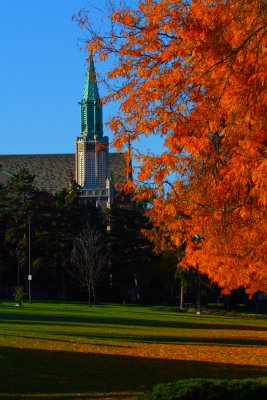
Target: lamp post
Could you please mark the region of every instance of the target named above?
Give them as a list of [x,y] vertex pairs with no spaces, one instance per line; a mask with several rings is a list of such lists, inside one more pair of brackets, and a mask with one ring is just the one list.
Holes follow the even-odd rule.
[[201,314],[201,284],[200,273],[198,270],[198,275],[197,279],[198,277],[197,287],[198,285],[197,290],[197,305],[198,311],[197,309],[197,314]]
[[29,303],[32,303],[31,294],[31,282],[32,278],[31,271],[31,218],[29,213],[28,216],[28,289],[29,299]]
[[17,247],[16,249],[17,259],[17,287],[19,287],[20,283],[20,275],[19,266],[19,262],[20,248]]

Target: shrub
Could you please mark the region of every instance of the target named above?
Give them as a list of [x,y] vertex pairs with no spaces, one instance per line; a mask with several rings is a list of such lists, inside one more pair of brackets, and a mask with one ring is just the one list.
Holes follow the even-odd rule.
[[15,295],[14,293],[15,301],[17,301],[18,303],[22,303],[23,299],[23,297],[27,294],[24,292],[24,288],[21,286],[17,286],[19,287],[15,287]]
[[152,305],[151,310],[155,311],[170,312],[182,312],[184,311],[179,308],[181,307],[175,306],[169,306],[163,305],[159,305],[157,306],[153,306]]
[[143,400],[220,400],[263,400],[267,399],[267,379],[253,379],[234,380],[202,379],[197,379],[182,380],[164,384],[159,384],[149,391],[145,392],[140,399]]

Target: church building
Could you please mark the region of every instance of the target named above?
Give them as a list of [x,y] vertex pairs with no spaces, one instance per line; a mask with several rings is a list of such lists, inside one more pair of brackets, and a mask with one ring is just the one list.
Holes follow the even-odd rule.
[[75,146],[75,154],[39,154],[17,155],[0,155],[0,183],[6,184],[12,174],[16,174],[23,168],[28,170],[31,174],[35,175],[34,185],[42,191],[45,191],[53,194],[69,186],[70,178],[74,176],[76,181],[80,187],[80,195],[84,202],[94,202],[97,207],[105,208],[109,208],[115,198],[115,190],[120,184],[126,180],[125,169],[125,161],[122,154],[118,153],[109,153],[109,141],[107,136],[104,136],[103,128],[102,105],[100,99],[96,78],[95,70],[93,59],[89,59],[84,91],[82,99],[79,103],[81,108],[81,124],[80,135],[76,137]]

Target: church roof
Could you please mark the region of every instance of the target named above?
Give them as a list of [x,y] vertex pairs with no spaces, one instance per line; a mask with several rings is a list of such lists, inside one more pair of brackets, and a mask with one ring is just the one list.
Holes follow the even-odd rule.
[[[75,163],[75,154],[31,154],[29,155],[0,155],[0,183],[6,184],[10,174],[14,174],[18,172],[23,168],[28,170],[31,174],[35,175],[34,185],[38,187],[41,191],[46,191],[53,194],[62,189],[67,187],[70,174],[74,175]],[[121,153],[109,153],[109,173],[115,185],[123,182],[126,178],[124,171],[125,161]]]

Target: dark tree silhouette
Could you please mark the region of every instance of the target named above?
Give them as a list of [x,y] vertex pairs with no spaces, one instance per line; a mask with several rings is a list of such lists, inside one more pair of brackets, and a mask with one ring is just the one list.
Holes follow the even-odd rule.
[[102,235],[87,223],[75,239],[71,257],[71,267],[69,271],[73,279],[81,286],[86,288],[88,292],[88,303],[90,307],[92,304],[92,296],[95,302],[97,301],[96,292],[96,284],[103,274],[107,264],[108,256],[108,248]]

